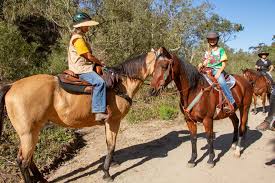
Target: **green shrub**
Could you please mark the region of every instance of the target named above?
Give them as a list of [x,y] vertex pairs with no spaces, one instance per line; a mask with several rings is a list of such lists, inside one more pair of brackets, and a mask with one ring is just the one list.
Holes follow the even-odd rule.
[[170,120],[176,118],[178,113],[178,110],[173,107],[166,105],[161,105],[159,108],[159,113],[160,119],[165,120]]
[[30,44],[25,41],[22,37],[20,33],[15,26],[0,21],[0,75],[0,79],[17,79],[28,75],[33,68],[37,66],[39,62],[43,62],[44,58],[37,58],[36,52],[37,44]]

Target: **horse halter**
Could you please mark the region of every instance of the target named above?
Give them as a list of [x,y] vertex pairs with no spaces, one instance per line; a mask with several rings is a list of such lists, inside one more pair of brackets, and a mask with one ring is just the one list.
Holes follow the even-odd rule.
[[[173,63],[174,65],[173,59],[169,59],[169,62],[168,67],[164,73],[163,78],[164,81],[166,81],[166,78],[167,80],[169,74],[171,73],[172,74],[171,78],[172,76],[172,80],[174,80]],[[159,52],[154,51],[156,58],[156,62],[157,62],[159,58],[163,56],[163,54],[161,53],[157,53]]]

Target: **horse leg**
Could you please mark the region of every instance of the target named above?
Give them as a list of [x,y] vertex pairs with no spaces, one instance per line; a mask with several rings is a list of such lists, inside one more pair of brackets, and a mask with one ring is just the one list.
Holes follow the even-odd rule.
[[253,95],[254,107],[254,109],[253,114],[256,115],[257,113],[257,107],[256,109],[257,101],[257,97],[254,93]]
[[45,180],[43,176],[35,164],[33,160],[33,158],[32,158],[30,166],[30,169],[34,177],[35,181],[43,183],[48,183],[48,181],[46,179]]
[[191,168],[195,166],[195,161],[197,157],[197,125],[192,121],[187,121],[187,123],[190,133],[190,137],[192,148],[192,153],[191,158],[188,162],[188,165],[187,166]]
[[20,129],[19,131],[20,143],[20,149],[18,154],[17,161],[25,183],[32,183],[33,181],[32,177],[30,175],[29,168],[31,168],[31,163],[33,154],[35,147],[36,144],[38,140],[38,136],[40,129],[39,130],[34,128],[28,132],[26,132],[20,133]]
[[213,144],[214,137],[213,128],[213,119],[208,117],[204,118],[203,122],[206,134],[208,144],[209,158],[207,162],[209,166],[209,168],[213,168],[214,166],[214,158],[215,156]]
[[251,105],[243,105],[243,106],[239,108],[240,112],[240,120],[241,122],[239,128],[239,136],[238,141],[234,155],[237,157],[240,157],[241,155],[242,146],[242,142],[245,136],[247,128],[248,115],[249,111],[249,106]]
[[229,117],[231,120],[234,128],[234,132],[232,133],[234,133],[231,147],[234,151],[235,150],[237,145],[238,138],[238,134],[239,120],[235,112],[234,114],[233,114],[230,116]]
[[19,147],[19,151],[17,157],[17,162],[20,170],[23,177],[24,182],[27,183],[32,183],[32,181],[28,167],[29,167],[28,162],[24,161],[22,155],[22,149],[23,148]]
[[107,150],[108,150],[103,167],[103,170],[104,174],[103,179],[107,181],[113,181],[113,180],[109,173],[109,170],[113,156],[114,151],[116,143],[116,139],[118,131],[120,125],[120,121],[118,122],[113,121],[109,120],[109,121],[105,123],[105,132],[106,136]]
[[266,93],[264,92],[261,97],[262,97],[262,103],[263,109],[263,113],[266,113],[266,109],[265,105],[266,101]]

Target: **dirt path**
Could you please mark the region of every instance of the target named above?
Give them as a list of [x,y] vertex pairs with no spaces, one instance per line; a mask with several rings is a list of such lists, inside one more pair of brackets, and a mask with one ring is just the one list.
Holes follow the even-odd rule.
[[[117,167],[111,167],[110,172],[114,179],[114,183],[169,183],[167,182],[180,183],[184,182],[193,183],[201,182],[208,183],[269,183],[275,182],[275,132],[269,131],[262,133],[255,130],[255,126],[265,118],[261,112],[255,116],[250,115],[249,122],[249,129],[246,141],[246,147],[240,159],[235,158],[230,148],[233,130],[230,120],[215,121],[214,127],[216,134],[216,139],[214,144],[217,164],[213,169],[207,169],[206,162],[208,158],[206,150],[206,140],[204,137],[203,126],[199,125],[198,131],[199,135],[198,142],[198,165],[194,168],[187,168],[186,164],[191,155],[191,147],[187,128],[182,119],[178,119],[172,122],[162,121],[156,121],[146,122],[135,125],[131,125],[126,122],[122,122],[120,132],[118,138],[115,159],[122,164]],[[104,132],[104,127],[96,127],[81,130],[86,134],[83,139],[87,140],[87,146],[82,149],[77,156],[63,165],[47,177],[52,182],[61,182],[98,183],[105,182],[102,180],[103,172],[99,169],[106,151]]]

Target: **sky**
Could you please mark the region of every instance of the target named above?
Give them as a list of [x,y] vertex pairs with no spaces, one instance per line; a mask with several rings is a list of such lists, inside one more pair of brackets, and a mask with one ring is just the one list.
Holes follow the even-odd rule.
[[209,0],[210,3],[214,5],[214,12],[227,19],[234,23],[239,23],[244,26],[244,30],[236,34],[237,38],[226,43],[231,47],[237,50],[240,49],[247,51],[250,46],[255,46],[260,43],[264,43],[268,45],[271,45],[273,35],[275,35],[275,0]]

